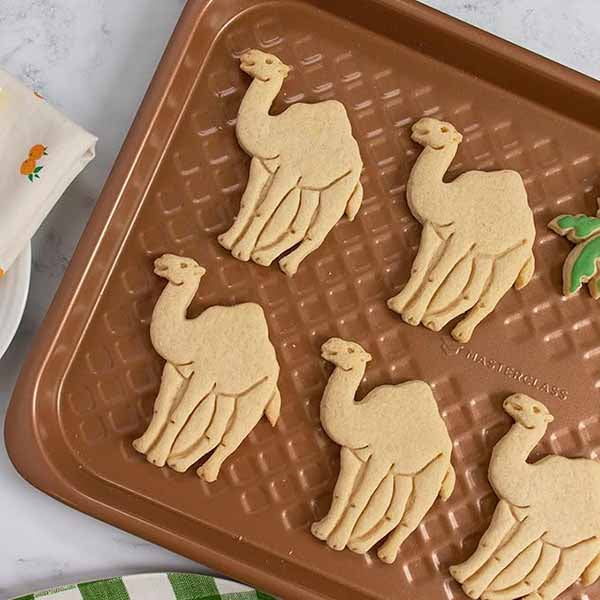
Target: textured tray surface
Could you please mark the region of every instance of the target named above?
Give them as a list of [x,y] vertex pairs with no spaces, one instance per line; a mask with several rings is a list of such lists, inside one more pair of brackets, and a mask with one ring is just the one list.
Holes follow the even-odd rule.
[[[163,124],[151,129],[112,224],[66,317],[75,324],[59,331],[32,409],[44,455],[69,488],[119,509],[122,519],[86,509],[138,532],[132,516],[163,528],[149,536],[196,558],[224,566],[207,549],[308,589],[292,597],[349,598],[462,598],[462,592],[448,574],[448,566],[471,553],[497,502],[485,477],[491,449],[510,424],[500,405],[505,396],[516,391],[528,393],[547,405],[556,418],[538,452],[595,457],[600,444],[597,396],[600,383],[600,309],[586,291],[568,300],[560,296],[561,267],[570,245],[545,227],[558,212],[595,212],[600,175],[599,132],[355,25],[299,2],[251,6],[225,25],[206,55],[194,36],[160,116]],[[164,283],[152,274],[152,259],[166,251],[195,257],[207,270],[192,308],[192,315],[210,304],[255,301],[264,307],[281,366],[282,417],[274,431],[264,419],[225,466],[217,483],[205,484],[191,470],[183,475],[150,466],[130,446],[149,420],[162,366],[148,337],[149,316]],[[431,382],[453,441],[457,486],[448,503],[437,502],[390,567],[369,556],[333,552],[310,535],[309,524],[326,512],[337,473],[337,449],[319,427],[319,402],[330,368],[319,359],[320,343],[334,335],[359,341],[373,356],[358,396],[379,384],[421,378]],[[449,176],[471,169],[514,168],[523,174],[537,225],[536,275],[527,289],[509,292],[466,347],[458,345],[447,335],[409,326],[387,309],[384,301],[403,287],[421,234],[405,203],[405,183],[419,148],[409,140],[409,125],[422,114],[450,120],[465,136]],[[346,104],[364,161],[365,202],[354,223],[342,220],[291,281],[274,266],[268,269],[235,261],[215,240],[236,214],[250,161],[235,142],[235,114],[250,80],[239,70],[237,56],[252,46],[274,53],[293,68],[273,109],[278,112],[291,102],[337,98]],[[198,77],[183,110],[186,84]],[[174,118],[180,118],[171,139],[166,139]],[[246,578],[268,581],[246,569]],[[599,585],[586,591],[592,598],[600,592]],[[564,598],[579,598],[576,586]]]

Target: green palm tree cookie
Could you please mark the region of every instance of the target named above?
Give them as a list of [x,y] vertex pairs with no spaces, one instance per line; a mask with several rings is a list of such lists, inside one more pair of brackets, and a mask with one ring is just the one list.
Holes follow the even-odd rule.
[[561,215],[552,220],[548,225],[550,229],[576,244],[567,257],[563,266],[563,295],[571,296],[580,290],[583,285],[587,284],[591,295],[595,299],[600,298],[600,208],[597,217],[591,217],[583,214],[571,215]]

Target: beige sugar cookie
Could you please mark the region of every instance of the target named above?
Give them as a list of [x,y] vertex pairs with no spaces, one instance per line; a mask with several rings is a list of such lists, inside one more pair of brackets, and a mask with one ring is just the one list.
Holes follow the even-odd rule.
[[528,600],[552,600],[581,577],[584,585],[591,585],[600,575],[600,463],[584,458],[569,458],[553,455],[547,456],[532,464],[527,462],[528,456],[544,435],[548,424],[554,419],[544,405],[523,394],[513,394],[504,401],[504,410],[515,420],[515,424],[494,447],[489,467],[489,481],[499,500],[490,524],[473,555],[461,564],[450,568],[451,573],[469,597],[490,600],[510,600],[524,597]]
[[274,349],[269,339],[267,323],[262,308],[254,303],[209,307],[194,319],[187,319],[187,310],[206,271],[192,259],[166,254],[155,261],[155,273],[168,281],[153,311],[150,332],[154,348],[166,361],[152,419],[144,435],[133,442],[133,447],[158,467],[167,463],[177,471],[184,471],[213,449],[213,454],[198,470],[198,474],[210,483],[217,478],[221,465],[236,449],[264,414],[273,426],[277,422],[280,410],[280,397],[277,385],[279,367]]
[[241,69],[253,78],[239,109],[236,128],[239,144],[252,159],[247,186],[241,199],[239,212],[231,228],[219,237],[219,243],[240,260],[267,266],[280,255],[293,247],[299,246],[279,262],[281,268],[289,277],[295,274],[302,260],[320,246],[329,232],[345,213],[352,221],[362,204],[363,191],[359,180],[362,164],[358,146],[352,135],[351,126],[344,106],[339,101],[329,100],[313,104],[295,103],[278,115],[270,114],[271,105],[281,89],[289,70],[276,56],[253,49],[241,56]]
[[515,171],[468,171],[447,184],[443,178],[455,155],[463,137],[452,124],[431,118],[423,118],[412,126],[412,139],[424,147],[411,172],[407,187],[407,202],[412,213],[423,226],[419,250],[414,260],[409,280],[401,292],[388,301],[389,308],[401,315],[404,321],[412,325],[422,324],[437,332],[451,320],[467,311],[466,317],[455,326],[450,335],[463,344],[470,339],[475,328],[494,308],[511,286],[521,289],[529,283],[534,271],[534,257],[532,251],[535,234],[533,218],[521,176]]
[[452,444],[430,387],[422,381],[411,381],[396,385],[383,385],[373,390],[360,402],[355,402],[355,394],[371,357],[359,344],[332,337],[322,347],[322,357],[336,367],[329,379],[321,403],[321,422],[329,437],[341,446],[341,465],[330,509],[326,517],[312,526],[312,533],[335,550],[348,548],[361,555],[386,536],[388,540],[378,549],[378,558],[387,563],[394,562],[401,544],[417,527],[438,496],[445,500],[451,495],[455,482],[455,473],[450,461]]

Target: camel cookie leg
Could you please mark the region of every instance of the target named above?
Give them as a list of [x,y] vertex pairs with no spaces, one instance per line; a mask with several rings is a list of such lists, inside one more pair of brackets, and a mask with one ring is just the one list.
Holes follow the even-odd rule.
[[358,181],[353,191],[347,204],[345,212],[347,217],[349,221],[353,221],[359,211],[362,204],[364,191],[362,185],[360,181]]
[[181,456],[187,454],[198,441],[202,438],[212,419],[215,411],[216,401],[216,394],[212,392],[205,397],[195,409],[187,422],[175,441],[167,461],[169,466]]
[[543,544],[540,557],[534,567],[521,582],[500,591],[486,591],[482,596],[482,600],[515,600],[523,597],[539,588],[558,564],[560,557],[562,551],[558,548],[547,544]]
[[451,320],[473,307],[480,297],[492,271],[492,259],[488,257],[478,257],[473,262],[473,270],[470,278],[465,288],[459,294],[455,301],[453,302],[443,310],[429,316],[427,314],[424,318],[424,325],[434,331],[439,331]]
[[405,540],[418,526],[439,495],[441,486],[448,469],[448,457],[440,456],[426,466],[421,472],[414,476],[413,483],[414,487],[412,501],[409,505],[400,522],[377,552],[378,557],[384,562],[390,564],[395,561],[400,547]]
[[290,276],[296,273],[301,262],[322,244],[327,235],[342,217],[346,208],[348,200],[355,186],[356,177],[351,173],[328,188],[323,189],[320,193],[319,205],[315,215],[314,221],[309,228],[305,237],[298,248],[282,259],[279,264],[283,272]]
[[400,313],[403,311],[406,305],[415,295],[422,283],[436,255],[442,247],[443,241],[437,233],[430,222],[425,222],[422,232],[418,251],[412,265],[410,278],[400,293],[388,300],[387,303],[388,307],[395,312]]
[[144,434],[133,442],[134,449],[143,454],[147,453],[155,442],[165,427],[170,415],[185,388],[186,381],[173,365],[167,362],[163,370],[159,392],[154,405],[153,415],[150,423]]
[[403,320],[409,324],[414,325],[418,325],[422,320],[423,316],[427,310],[434,295],[441,286],[446,278],[455,266],[457,266],[469,251],[469,242],[456,234],[449,237],[437,263],[430,271],[419,291],[405,308],[402,313]]
[[496,577],[481,596],[484,600],[491,598],[510,600],[510,589],[522,582],[533,569],[540,558],[544,544],[541,540],[537,540],[531,544]]
[[251,258],[253,260],[256,253],[264,248],[270,247],[277,243],[285,234],[290,228],[300,208],[301,189],[297,188],[292,188],[279,205],[259,236]]
[[322,520],[312,524],[311,530],[314,536],[321,540],[325,540],[329,537],[339,521],[346,507],[353,489],[356,479],[361,469],[364,465],[348,447],[342,447],[340,454],[340,470],[336,484],[333,493],[332,503],[328,513]]
[[235,399],[234,412],[230,420],[231,424],[222,436],[220,443],[210,457],[197,471],[198,476],[210,483],[216,480],[223,462],[236,450],[262,417],[270,390],[263,384],[254,388],[242,396]]
[[515,283],[515,288],[519,290],[525,287],[530,281],[534,273],[535,269],[535,258],[532,252],[527,259],[524,265],[520,271]]
[[275,426],[279,418],[281,409],[281,396],[279,391],[276,386],[272,395],[264,411],[264,413],[271,426]]
[[399,524],[405,511],[406,506],[413,490],[413,482],[412,477],[399,475],[394,476],[394,492],[389,506],[382,520],[373,527],[364,535],[355,539],[350,539],[349,548],[354,552],[363,554],[369,551],[376,543],[382,539]]
[[304,239],[304,238],[317,210],[319,201],[319,192],[315,190],[302,190],[300,204],[297,214],[288,230],[282,232],[280,239],[275,243],[269,246],[257,249],[252,255],[252,260],[258,264],[268,266],[281,254]]
[[360,516],[352,532],[348,547],[352,549],[351,544],[352,540],[358,539],[362,536],[368,534],[381,520],[389,509],[391,503],[394,490],[394,474],[391,468],[369,500],[364,510]]
[[214,415],[210,423],[203,436],[186,453],[169,460],[169,466],[179,472],[184,472],[191,466],[218,445],[221,441],[235,408],[235,398],[228,396],[217,396]]
[[561,555],[557,568],[541,586],[535,594],[535,592],[526,597],[529,600],[552,600],[574,583],[575,583],[589,563],[593,560],[600,550],[600,541],[597,539],[592,539],[581,542],[573,547],[563,549]]
[[506,501],[500,500],[495,510],[489,526],[481,538],[475,551],[467,560],[460,564],[450,567],[449,571],[452,576],[457,582],[462,583],[470,577],[488,561],[495,550],[509,531],[511,527],[515,526],[516,521]]
[[439,495],[442,500],[445,501],[450,497],[454,490],[455,485],[456,481],[456,474],[452,464],[450,464],[442,482]]
[[600,552],[585,569],[582,575],[582,585],[587,586],[592,585],[600,576]]
[[257,240],[268,222],[277,209],[280,204],[296,185],[298,182],[298,177],[285,168],[280,167],[274,174],[266,195],[264,199],[256,209],[254,215],[251,219],[249,225],[235,244],[232,250],[232,255],[242,261],[248,261],[255,248]]
[[164,466],[167,459],[171,451],[173,443],[195,408],[213,389],[214,383],[203,378],[196,372],[192,376],[185,392],[178,405],[172,413],[164,430],[161,436],[150,452],[147,456],[147,460],[158,466]]
[[455,326],[451,333],[452,337],[461,343],[465,343],[469,341],[476,326],[488,315],[492,312],[498,303],[515,282],[523,264],[523,252],[516,252],[509,255],[496,259],[493,265],[490,281],[475,306],[468,312],[466,317]]
[[459,300],[463,291],[468,285],[474,270],[475,258],[472,254],[468,254],[455,266],[434,295],[428,307],[422,322],[426,324],[429,317],[445,310]]
[[542,540],[537,540],[528,547],[510,564],[498,575],[488,587],[482,597],[487,598],[488,593],[505,590],[514,586],[523,581],[534,568],[540,557],[543,546]]
[[249,179],[245,190],[241,199],[239,212],[235,219],[233,224],[229,230],[218,237],[219,243],[225,248],[230,250],[246,228],[261,198],[268,186],[271,175],[259,158],[253,158],[250,164]]
[[360,516],[377,488],[385,477],[391,466],[372,455],[366,464],[364,472],[357,487],[351,497],[347,507],[341,519],[331,536],[327,540],[328,546],[335,550],[343,550],[347,545],[356,524]]
[[214,482],[217,478],[221,468],[226,459],[231,456],[244,440],[259,421],[262,415],[262,411],[253,410],[255,411],[248,411],[243,414],[233,414],[233,423],[229,430],[223,436],[222,440],[216,448],[213,453],[202,466],[197,469],[197,475],[209,483]]
[[499,574],[506,567],[527,547],[536,540],[539,539],[544,532],[544,527],[539,523],[525,518],[505,542],[493,554],[491,559],[478,571],[463,584],[463,591],[471,598],[479,598],[491,583]]

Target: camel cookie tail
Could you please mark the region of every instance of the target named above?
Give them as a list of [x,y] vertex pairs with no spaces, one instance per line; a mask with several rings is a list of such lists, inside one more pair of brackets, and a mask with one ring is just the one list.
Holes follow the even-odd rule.
[[278,420],[280,415],[281,403],[281,398],[280,393],[277,387],[276,387],[265,409],[265,415],[267,419],[272,426],[275,426]]
[[362,184],[358,181],[348,201],[346,208],[346,214],[349,220],[353,221],[361,206],[363,198],[363,189]]
[[582,582],[584,586],[588,586],[593,584],[600,576],[600,555],[599,553],[585,569],[582,574]]
[[456,478],[455,470],[451,464],[449,464],[448,469],[445,475],[441,486],[439,495],[442,500],[445,501],[448,499],[453,492],[455,486]]
[[516,279],[515,286],[516,289],[519,290],[525,287],[530,281],[533,275],[535,268],[535,261],[533,253],[532,253],[527,260]]

